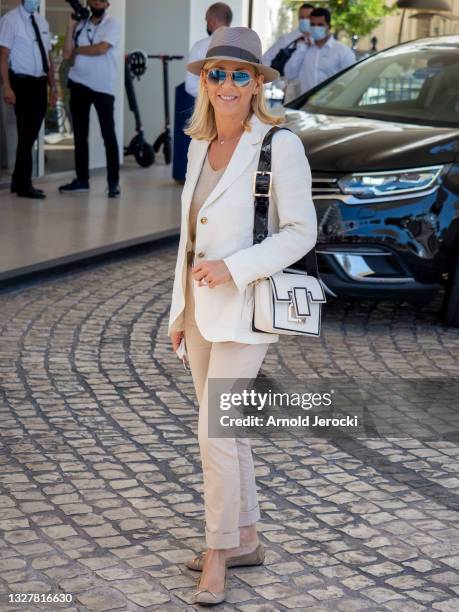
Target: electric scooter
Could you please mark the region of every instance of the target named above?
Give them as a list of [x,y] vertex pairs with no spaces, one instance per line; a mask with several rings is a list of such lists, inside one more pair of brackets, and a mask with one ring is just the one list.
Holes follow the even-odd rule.
[[174,55],[148,55],[149,58],[159,59],[162,63],[163,73],[164,103],[165,115],[165,127],[163,132],[158,136],[153,145],[153,148],[156,154],[162,145],[165,162],[168,166],[171,162],[172,154],[172,144],[170,128],[169,90],[168,66],[170,61],[183,59],[184,56]]
[[[162,146],[165,162],[168,166],[171,162],[172,152],[172,144],[170,128],[169,89],[168,66],[170,61],[174,60],[183,59],[183,56],[155,55],[147,55],[142,51],[135,51],[126,56],[125,69],[125,86],[130,110],[133,112],[136,124],[136,134],[124,151],[125,155],[133,154],[138,164],[143,167],[147,167],[153,164],[155,160],[155,155]],[[165,114],[165,124],[164,131],[158,136],[153,145],[148,144],[145,137],[136,96],[133,84],[133,77],[139,78],[145,74],[147,67],[147,58],[160,59],[162,63],[163,71],[164,104]]]
[[125,56],[125,86],[129,107],[134,114],[136,134],[128,145],[124,149],[124,156],[133,155],[140,166],[147,167],[154,163],[155,157],[153,146],[146,141],[137,100],[134,88],[133,78],[139,79],[145,74],[147,67],[147,55],[142,51],[135,51]]

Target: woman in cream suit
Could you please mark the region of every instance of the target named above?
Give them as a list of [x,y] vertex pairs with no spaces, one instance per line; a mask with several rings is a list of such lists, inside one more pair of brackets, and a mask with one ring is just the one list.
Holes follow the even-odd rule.
[[252,187],[264,136],[280,119],[271,115],[266,107],[262,84],[278,78],[278,72],[261,64],[262,49],[259,37],[252,29],[221,27],[212,36],[206,59],[188,64],[187,69],[200,77],[200,88],[194,112],[187,130],[192,139],[189,150],[186,180],[182,196],[182,219],[168,331],[175,351],[184,338],[199,406],[198,436],[203,470],[207,550],[185,563],[189,568],[203,571],[193,602],[210,605],[225,600],[226,567],[262,564],[265,552],[257,537],[256,522],[260,517],[250,443],[247,438],[208,438],[208,414],[216,416],[217,406],[208,405],[207,380],[222,378],[256,378],[270,343],[278,341],[278,336],[252,331],[253,282],[279,271],[297,261],[315,245],[317,234],[317,221],[311,195],[311,174],[302,143],[294,133],[283,130],[274,135],[272,146],[272,193],[268,219],[268,238],[253,246],[254,201]]

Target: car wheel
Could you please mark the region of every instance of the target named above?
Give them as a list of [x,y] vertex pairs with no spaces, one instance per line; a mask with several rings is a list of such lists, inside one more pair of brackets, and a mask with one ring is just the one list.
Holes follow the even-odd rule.
[[455,327],[459,327],[459,255],[458,255],[448,278],[443,305],[443,322],[447,325]]

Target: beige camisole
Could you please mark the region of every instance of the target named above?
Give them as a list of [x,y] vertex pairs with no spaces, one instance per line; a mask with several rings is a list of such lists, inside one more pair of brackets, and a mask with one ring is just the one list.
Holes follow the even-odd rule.
[[207,154],[199,178],[195,188],[189,212],[189,242],[188,251],[195,251],[196,226],[199,212],[202,206],[219,181],[225,170],[226,166],[218,170],[214,170],[211,166]]
[[216,171],[212,168],[206,155],[200,175],[194,191],[189,211],[188,230],[187,259],[188,263],[185,283],[186,283],[185,301],[187,305],[184,314],[185,319],[191,316],[194,321],[194,284],[192,281],[191,273],[194,256],[196,233],[196,228],[199,212],[202,206],[219,181],[227,166]]

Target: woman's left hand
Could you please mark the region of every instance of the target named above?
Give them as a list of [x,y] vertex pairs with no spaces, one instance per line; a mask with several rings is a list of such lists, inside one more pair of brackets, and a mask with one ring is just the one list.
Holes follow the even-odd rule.
[[208,286],[210,289],[225,283],[231,281],[232,277],[230,272],[223,260],[214,260],[212,261],[203,261],[192,268],[192,274],[194,279],[198,282],[198,286]]

